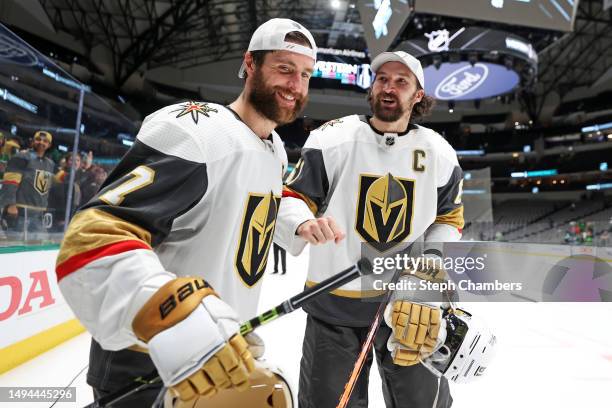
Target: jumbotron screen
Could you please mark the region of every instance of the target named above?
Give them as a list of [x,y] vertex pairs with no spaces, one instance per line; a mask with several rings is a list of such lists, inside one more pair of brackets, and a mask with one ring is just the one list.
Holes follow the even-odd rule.
[[416,0],[415,9],[416,13],[426,13],[469,18],[477,20],[489,21],[561,31],[572,31],[574,24],[578,0]]
[[410,9],[408,0],[358,0],[357,7],[359,12],[370,57],[375,56],[382,52],[387,51],[393,42],[404,27],[410,14]]

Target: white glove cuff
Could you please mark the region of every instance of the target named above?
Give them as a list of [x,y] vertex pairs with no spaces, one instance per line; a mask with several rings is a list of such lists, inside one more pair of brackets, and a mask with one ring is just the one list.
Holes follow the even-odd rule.
[[222,336],[225,341],[230,341],[228,340],[241,329],[238,323],[238,317],[236,313],[229,305],[219,298],[215,296],[207,296],[202,299],[202,303],[205,309],[213,320]]
[[[206,310],[204,306],[200,305],[187,317],[175,325],[155,335],[148,343],[149,353],[163,381],[166,386],[174,385],[193,374],[225,344],[225,339],[211,316]],[[206,298],[215,298],[213,295]]]

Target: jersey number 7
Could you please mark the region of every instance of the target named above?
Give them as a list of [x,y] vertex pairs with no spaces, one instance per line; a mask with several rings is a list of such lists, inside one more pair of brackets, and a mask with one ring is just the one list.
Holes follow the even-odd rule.
[[127,194],[142,188],[154,182],[155,171],[147,166],[140,165],[127,175],[132,177],[115,188],[114,188],[99,196],[99,199],[107,204],[117,206],[122,202]]

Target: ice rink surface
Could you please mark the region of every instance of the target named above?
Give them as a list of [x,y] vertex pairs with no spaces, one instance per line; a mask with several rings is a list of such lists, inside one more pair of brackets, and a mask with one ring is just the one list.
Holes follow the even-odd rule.
[[[597,407],[612,406],[610,391],[612,387],[612,303],[473,303],[463,305],[466,310],[484,317],[497,334],[499,342],[498,353],[494,362],[480,381],[469,384],[451,384],[455,408],[490,408]],[[92,393],[85,381],[86,367],[88,363],[89,335],[83,334],[0,376],[0,386],[67,386],[72,380],[77,389],[77,403],[57,403],[54,407],[77,407],[92,402]],[[302,311],[297,311],[257,330],[266,342],[266,359],[281,367],[297,389],[305,316]],[[306,250],[299,258],[287,257],[288,275],[267,275],[264,279],[259,311],[262,312],[301,291],[305,280],[308,257]],[[370,407],[384,408],[377,369],[373,366],[370,376]],[[49,407],[52,403],[26,403],[12,404],[0,402],[0,407]],[[272,271],[272,258],[267,271]]]

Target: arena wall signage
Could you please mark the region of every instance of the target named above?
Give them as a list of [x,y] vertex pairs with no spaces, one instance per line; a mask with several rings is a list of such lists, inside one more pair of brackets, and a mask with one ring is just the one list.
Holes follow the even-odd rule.
[[58,251],[57,247],[30,247],[31,251],[21,252],[21,247],[15,247],[13,253],[11,248],[5,248],[2,252],[2,272],[0,280],[0,375],[5,372],[42,353],[85,330],[77,321],[60,292],[55,274],[55,262]]
[[362,51],[358,51],[349,49],[341,49],[329,48],[317,47],[317,55],[333,55],[338,56],[351,57],[363,59],[367,57],[366,53]]
[[317,60],[313,73],[312,87],[317,88],[362,89],[368,89],[372,81],[372,76],[370,68],[369,60],[364,52],[326,48],[318,49]]
[[335,79],[341,81],[342,84],[351,85],[355,85],[365,89],[370,86],[372,78],[369,64],[350,64],[341,62],[323,61],[318,60],[316,64],[313,73],[313,77],[318,78]]
[[420,59],[424,67],[426,92],[440,100],[459,101],[480,99],[497,96],[511,92],[518,86],[530,86],[535,79],[537,71],[537,54],[529,42],[522,38],[502,31],[472,27],[463,27],[450,31],[443,28],[426,33],[421,37],[401,42],[396,49],[405,51]]
[[81,84],[76,81],[66,77],[45,67],[43,67],[43,74],[57,81],[66,85],[80,90],[82,88],[87,92],[91,92],[91,86]]
[[515,88],[519,82],[519,77],[516,72],[496,64],[484,63],[477,63],[473,66],[468,62],[443,64],[438,70],[433,66],[429,66],[424,70],[426,87],[426,93],[440,100],[453,100],[457,101],[479,99],[490,97],[506,93]]
[[0,87],[0,99],[2,99],[12,103],[35,114],[38,112],[38,106],[27,101],[15,95],[8,90]]

